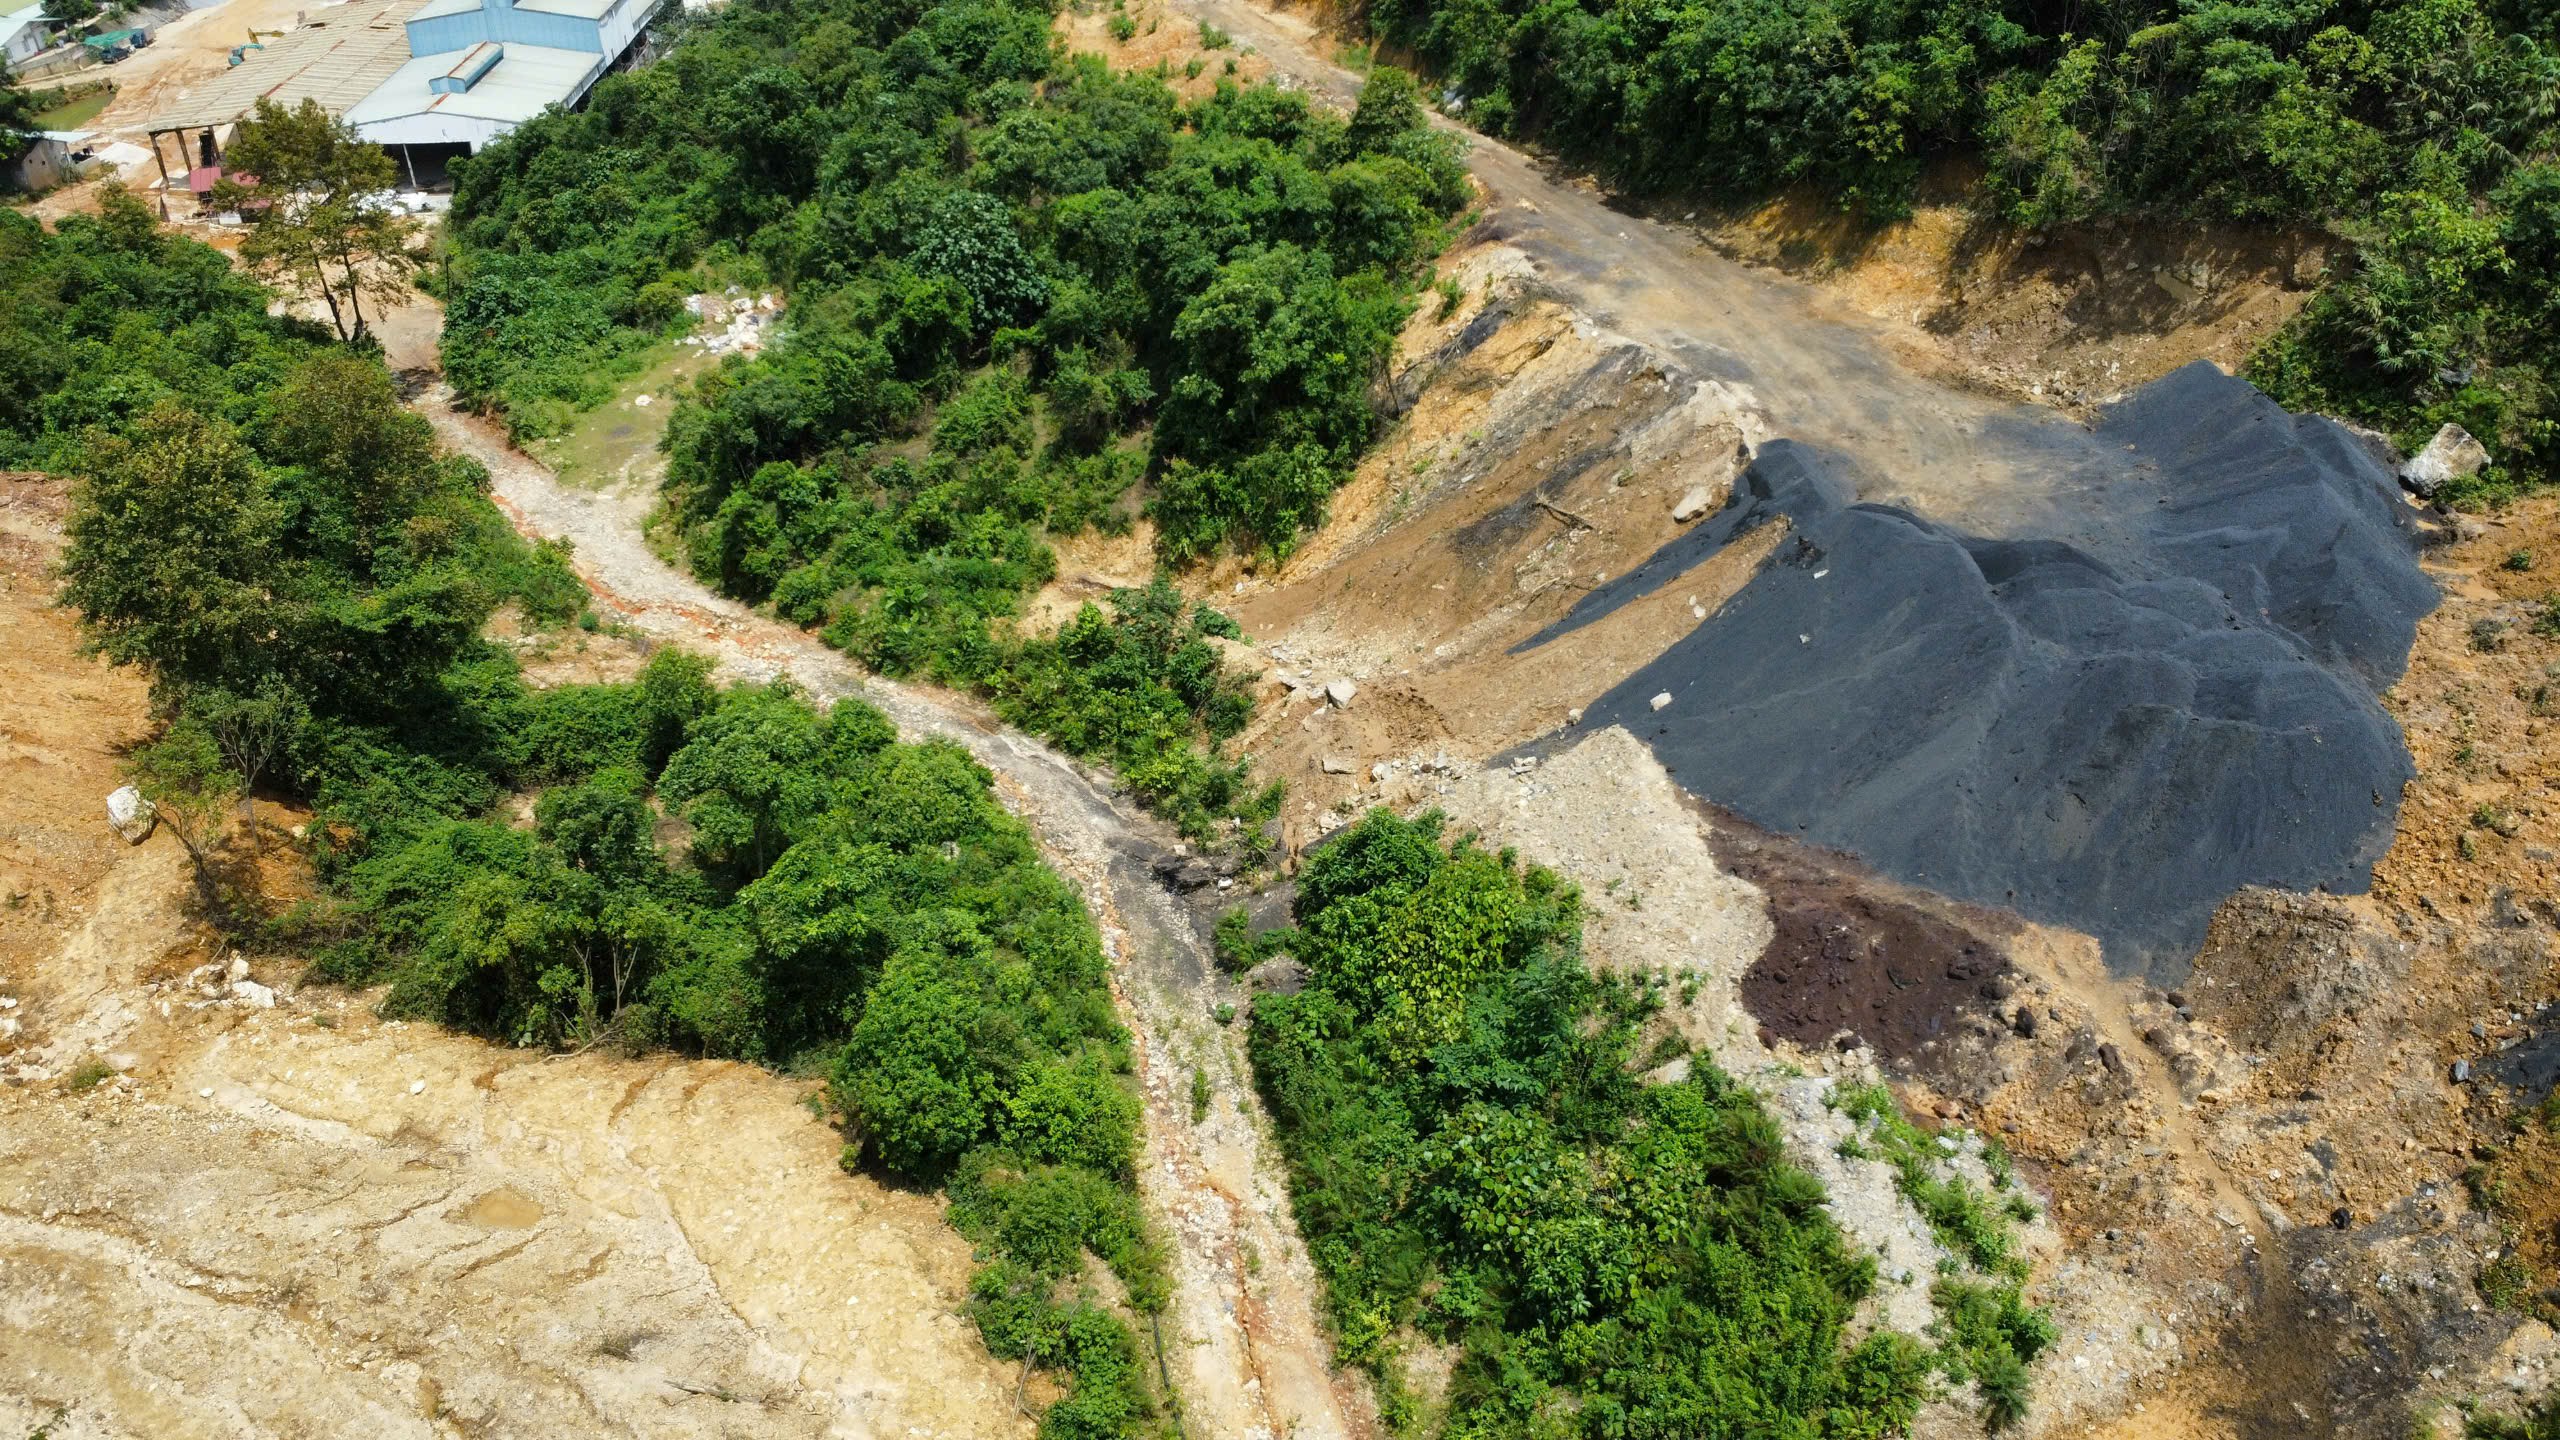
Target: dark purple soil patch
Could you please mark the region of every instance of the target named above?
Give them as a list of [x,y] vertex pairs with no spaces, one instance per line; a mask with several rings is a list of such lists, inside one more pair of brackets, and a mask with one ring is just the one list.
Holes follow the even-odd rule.
[[1718,861],[1762,890],[1776,934],[1741,982],[1742,1000],[1765,1033],[1813,1049],[1864,1044],[1898,1070],[1958,1082],[1939,1062],[1955,1059],[1952,1048],[1975,1016],[1998,1024],[2000,1005],[2015,989],[2002,937],[2016,928],[2010,917],[1906,893],[1847,857],[1823,853],[1765,832],[1734,815],[1712,811]]

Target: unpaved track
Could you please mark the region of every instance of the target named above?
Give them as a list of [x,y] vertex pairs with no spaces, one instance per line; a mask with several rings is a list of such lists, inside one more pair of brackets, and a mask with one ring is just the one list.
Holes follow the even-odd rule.
[[[1244,998],[1209,963],[1191,923],[1149,870],[1167,846],[1161,829],[1110,794],[1109,783],[1039,743],[1002,727],[963,699],[872,678],[812,636],[712,593],[653,554],[641,531],[655,493],[629,484],[597,492],[573,489],[479,421],[453,411],[441,386],[417,402],[448,446],[488,466],[496,499],[527,535],[571,540],[576,568],[614,617],[654,639],[709,655],[731,680],[788,678],[818,698],[857,697],[883,710],[906,735],[959,742],[996,775],[1006,803],[1030,825],[1050,862],[1081,888],[1115,959],[1114,986],[1133,1028],[1147,1120],[1140,1179],[1152,1211],[1166,1227],[1174,1274],[1174,1303],[1162,1326],[1162,1355],[1181,1405],[1183,1432],[1200,1440],[1308,1439],[1373,1433],[1373,1409],[1357,1381],[1332,1375],[1330,1343],[1316,1317],[1317,1285],[1288,1207],[1285,1182],[1249,1087],[1239,1037],[1209,1019],[1216,1004]],[[1192,1122],[1193,1072],[1208,1076],[1213,1098],[1204,1122]]]
[[[1857,464],[1863,499],[1900,503],[1940,520],[1996,535],[2062,539],[2109,548],[2123,536],[2124,518],[2154,503],[2149,482],[2100,448],[2085,426],[2058,412],[1966,391],[1914,368],[1925,359],[1921,341],[1826,301],[1810,286],[1724,258],[1690,230],[1614,210],[1597,191],[1553,176],[1546,161],[1441,119],[1441,127],[1469,139],[1468,166],[1491,193],[1483,231],[1524,251],[1537,263],[1539,286],[1569,307],[1622,334],[1670,353],[1693,373],[1736,390],[1769,437],[1794,439],[1836,451]],[[1166,0],[1173,10],[1229,31],[1274,66],[1274,77],[1346,107],[1355,102],[1364,77],[1329,60],[1334,44],[1303,17],[1236,0]]]

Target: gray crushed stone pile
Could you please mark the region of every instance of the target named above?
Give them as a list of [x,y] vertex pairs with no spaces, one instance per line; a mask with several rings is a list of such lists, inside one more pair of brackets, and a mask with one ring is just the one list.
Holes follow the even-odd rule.
[[2246,384],[2199,362],[2152,384],[2103,414],[2093,435],[2112,464],[2073,539],[1970,534],[1898,507],[1856,502],[1864,484],[1839,457],[1783,439],[1764,445],[1729,505],[1581,603],[1529,646],[1548,642],[1667,582],[1742,533],[1784,515],[1793,530],[1761,572],[1715,616],[1588,708],[1585,725],[1621,724],[1647,741],[1682,785],[1774,829],[1856,855],[1899,880],[2098,935],[2118,973],[2177,979],[2195,952],[2213,908],[2243,884],[2359,892],[2389,841],[2410,759],[2376,694],[2403,670],[2417,621],[2437,600],[2417,564],[2410,514],[2389,471],[2333,422],[2288,414]]

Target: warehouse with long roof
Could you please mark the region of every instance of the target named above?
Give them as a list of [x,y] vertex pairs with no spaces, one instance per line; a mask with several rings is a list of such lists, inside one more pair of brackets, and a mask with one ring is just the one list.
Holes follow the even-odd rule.
[[597,80],[635,51],[660,0],[350,0],[308,12],[300,27],[243,54],[241,63],[177,101],[150,123],[154,148],[173,138],[176,151],[160,151],[164,175],[171,159],[198,178],[213,166],[220,132],[268,99],[292,109],[308,99],[349,122],[360,137],[394,151],[415,179],[419,164],[475,151],[551,106],[572,107],[581,102]]

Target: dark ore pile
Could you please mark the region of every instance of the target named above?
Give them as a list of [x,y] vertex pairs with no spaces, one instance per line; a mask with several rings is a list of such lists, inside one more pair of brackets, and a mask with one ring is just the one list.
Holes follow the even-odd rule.
[[1783,440],[1763,446],[1729,504],[1526,644],[1543,644],[1664,583],[1745,531],[1783,515],[1793,530],[1756,577],[1713,617],[1588,709],[1585,725],[1620,724],[1647,740],[1683,786],[1776,831],[1856,855],[1897,880],[2098,935],[2117,973],[2181,978],[2217,905],[2241,885],[2357,892],[2388,843],[2410,759],[2376,692],[2396,679],[2435,592],[2418,567],[2411,515],[2385,466],[2332,421],[2288,414],[2246,384],[2200,362],[2152,384],[2102,415],[2093,437],[2122,467],[2083,494],[2104,498],[2071,540],[1970,534],[1893,506],[1856,502],[1860,480],[1834,456]]

